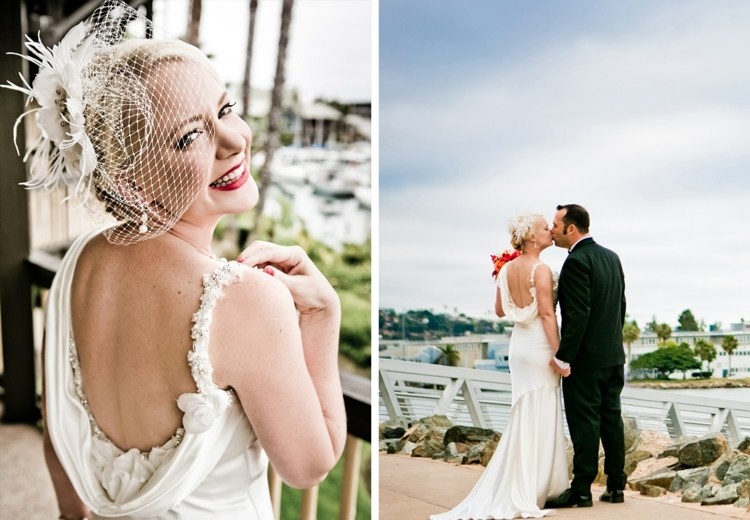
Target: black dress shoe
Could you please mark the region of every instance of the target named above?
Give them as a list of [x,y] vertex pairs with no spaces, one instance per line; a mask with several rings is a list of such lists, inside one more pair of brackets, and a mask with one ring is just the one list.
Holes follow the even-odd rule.
[[593,503],[591,495],[580,495],[575,493],[569,488],[562,493],[561,495],[554,499],[549,500],[545,503],[544,508],[558,509],[559,508],[584,507],[592,507]]
[[599,498],[600,501],[608,502],[613,503],[624,503],[624,494],[623,490],[611,490],[607,489]]

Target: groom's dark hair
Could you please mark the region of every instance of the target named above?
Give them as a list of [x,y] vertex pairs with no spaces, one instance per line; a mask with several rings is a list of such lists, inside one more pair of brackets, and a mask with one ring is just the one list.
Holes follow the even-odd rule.
[[577,228],[580,233],[585,234],[589,232],[590,218],[586,209],[579,205],[575,204],[568,204],[566,205],[558,205],[556,210],[566,210],[565,214],[562,218],[565,228],[572,224]]

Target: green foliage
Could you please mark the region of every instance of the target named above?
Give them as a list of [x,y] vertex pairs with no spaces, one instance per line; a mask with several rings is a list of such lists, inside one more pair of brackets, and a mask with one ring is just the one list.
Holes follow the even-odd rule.
[[728,364],[729,368],[728,372],[731,376],[731,357],[733,352],[737,349],[739,345],[737,340],[733,335],[728,335],[723,338],[721,346],[723,350],[727,353],[728,357]]
[[698,331],[702,330],[691,311],[687,309],[682,312],[678,318],[679,325],[678,330],[683,331]]
[[666,323],[662,323],[655,326],[655,330],[654,331],[658,338],[660,343],[666,344],[667,340],[671,337],[672,332],[672,328]]
[[443,364],[454,367],[459,366],[460,362],[460,354],[453,344],[448,344],[446,345],[436,347],[442,352],[440,359],[439,357],[436,363],[439,364]]
[[670,341],[654,351],[644,354],[633,360],[631,368],[635,370],[655,370],[664,378],[668,378],[670,374],[676,371],[684,372],[695,369],[699,369],[701,365],[689,345],[685,343],[676,344]]
[[711,362],[715,360],[717,355],[717,351],[715,346],[711,343],[704,340],[697,340],[694,346],[694,350],[696,354],[700,358],[702,362],[707,362],[709,370],[710,372],[710,366]]
[[403,313],[398,313],[392,308],[380,308],[379,313],[379,331],[381,338],[386,339],[428,340],[443,338],[447,336],[456,336],[468,334],[484,334],[503,333],[506,325],[500,321],[470,317],[463,314],[452,315],[445,313],[436,314],[431,310],[422,309],[418,310],[409,310]]
[[[319,486],[317,518],[326,519],[339,517],[340,503],[344,462],[343,457]],[[356,520],[369,520],[371,516],[371,500],[370,493],[367,488],[365,472],[369,471],[370,463],[370,443],[363,442],[361,453],[362,459],[356,510]],[[300,518],[302,491],[282,485],[281,512],[280,519],[285,520],[295,520]]]

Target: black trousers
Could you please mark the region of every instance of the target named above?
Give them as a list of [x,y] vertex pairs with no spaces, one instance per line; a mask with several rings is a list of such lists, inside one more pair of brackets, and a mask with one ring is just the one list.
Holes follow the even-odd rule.
[[598,473],[598,456],[600,439],[605,453],[604,471],[607,476],[607,488],[613,490],[623,490],[627,479],[624,470],[625,449],[620,397],[624,384],[624,367],[620,365],[613,367],[589,370],[572,370],[571,375],[563,380],[563,395],[568,426],[574,450],[572,491],[581,495],[591,495],[590,488]]

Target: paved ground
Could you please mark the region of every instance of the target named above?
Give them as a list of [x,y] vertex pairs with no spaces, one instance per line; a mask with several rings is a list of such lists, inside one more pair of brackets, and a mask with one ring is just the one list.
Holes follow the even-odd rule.
[[[480,475],[483,468],[476,466],[457,466],[438,461],[401,455],[381,455],[379,457],[379,519],[384,520],[427,520],[431,514],[447,511],[466,495]],[[681,503],[679,496],[672,494],[657,498],[643,497],[633,491],[626,491],[625,504],[609,504],[596,500],[604,489],[594,489],[595,504],[592,508],[556,510],[555,518],[569,518],[577,520],[597,520],[624,519],[647,520],[716,520],[720,517],[750,520],[750,513],[733,506],[704,506]]]

